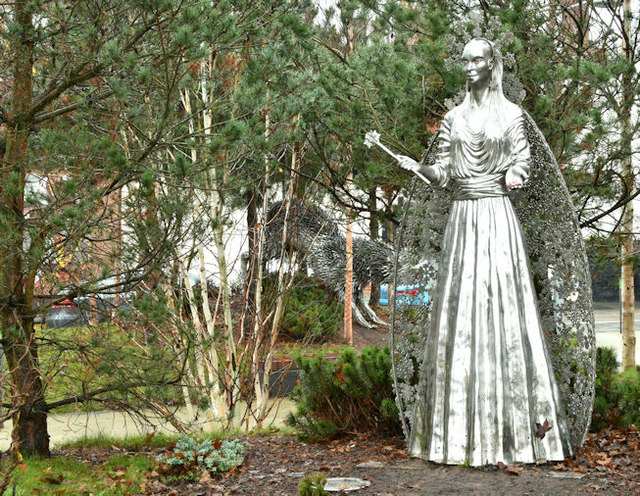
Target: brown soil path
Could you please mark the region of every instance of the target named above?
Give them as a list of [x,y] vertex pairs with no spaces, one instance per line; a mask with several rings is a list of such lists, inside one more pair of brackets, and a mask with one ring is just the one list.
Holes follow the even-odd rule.
[[207,495],[279,495],[294,496],[298,494],[297,484],[305,474],[322,471],[329,477],[358,477],[372,482],[369,488],[348,493],[373,496],[454,495],[571,495],[586,494],[627,495],[640,494],[640,474],[636,471],[640,463],[640,437],[635,430],[623,431],[608,431],[596,436],[592,436],[574,461],[536,466],[520,466],[477,468],[436,465],[407,457],[402,439],[362,436],[337,440],[323,444],[310,444],[300,443],[290,436],[253,436],[245,438],[249,443],[245,464],[232,474],[198,483],[167,487],[156,481],[149,481],[147,494],[184,496]]

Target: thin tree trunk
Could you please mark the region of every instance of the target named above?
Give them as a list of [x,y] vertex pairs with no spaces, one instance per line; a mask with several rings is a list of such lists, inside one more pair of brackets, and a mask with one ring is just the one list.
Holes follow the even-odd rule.
[[220,415],[217,404],[221,397],[221,393],[219,385],[220,373],[220,366],[214,340],[215,332],[215,320],[210,308],[208,293],[208,285],[206,275],[204,251],[202,244],[198,245],[198,253],[199,257],[203,314],[205,321],[205,327],[207,331],[208,337],[206,341],[208,356],[208,365],[210,385],[208,390],[211,405],[210,410],[215,419],[219,419]]
[[[352,209],[350,206],[347,211],[346,244],[345,291],[344,304],[344,328],[345,340],[349,345],[353,345],[352,312],[353,288],[353,254],[352,231]],[[348,180],[350,184],[352,178],[352,173],[350,173]]]
[[[262,204],[263,220],[255,233],[256,237],[256,247],[255,266],[251,272],[255,272],[255,280],[253,322],[253,335],[254,339],[252,357],[252,366],[254,385],[254,392],[258,408],[263,404],[265,387],[268,393],[269,378],[264,371],[260,378],[259,359],[264,338],[264,317],[262,297],[263,293],[262,281],[263,277],[263,258],[265,235],[268,219],[268,210],[270,179],[269,163],[268,156],[265,155],[264,163],[265,171],[264,175]],[[265,122],[265,140],[268,141],[270,137],[270,116],[267,109],[264,114]],[[267,86],[267,103],[269,98],[269,90]],[[250,256],[254,255],[250,251]]]
[[[622,241],[622,285],[621,289],[622,311],[622,365],[624,369],[635,368],[635,344],[634,314],[635,306],[633,257],[634,253],[633,202],[629,201],[624,208],[621,225]],[[634,97],[631,86],[630,75],[626,72],[622,77],[621,147],[623,152],[622,175],[627,195],[634,190],[634,174],[632,160],[632,144],[631,113]],[[631,20],[631,0],[624,0],[624,18],[625,30],[630,36]],[[624,46],[625,54],[628,64],[633,64],[632,47]]]
[[240,395],[239,375],[236,344],[235,345],[232,315],[231,311],[230,288],[228,280],[228,270],[224,248],[223,233],[224,222],[221,215],[214,219],[217,220],[217,225],[214,231],[214,242],[217,250],[218,264],[220,275],[220,289],[222,296],[222,306],[224,321],[226,344],[226,370],[228,405],[228,424],[233,426],[234,412],[234,406]]
[[[377,240],[379,237],[379,224],[377,216],[377,188],[373,187],[369,192],[369,200],[370,220],[369,224],[370,236],[372,240]],[[379,306],[380,296],[380,283],[371,281],[371,288],[369,303],[371,307]]]
[[[633,255],[633,234],[624,235],[621,249],[622,253],[622,261],[621,273],[622,277],[621,294],[622,316],[622,365],[625,370],[631,368],[635,368],[635,320],[634,271],[633,264],[630,260]],[[633,209],[630,202],[626,205],[623,217],[623,225],[628,225],[633,218]]]
[[[345,278],[344,317],[344,328],[345,340],[349,345],[353,345],[352,312],[353,290],[353,253],[352,230],[352,224],[353,208],[351,199],[348,198],[350,205],[347,211],[346,240],[345,252],[346,256]],[[346,52],[348,56],[354,53],[355,47],[355,33],[351,22],[347,28],[346,36],[347,48]],[[351,185],[353,181],[353,150],[351,144],[348,147],[348,159],[350,163],[350,170],[347,180],[347,191],[350,191]]]
[[[271,372],[272,360],[276,343],[279,335],[279,329],[280,323],[284,310],[284,298],[290,287],[293,282],[293,276],[289,281],[289,285],[285,286],[284,282],[285,272],[285,257],[287,253],[288,222],[292,199],[295,190],[294,185],[298,167],[298,162],[297,147],[294,145],[292,153],[291,166],[291,173],[287,190],[284,199],[284,216],[281,248],[280,265],[278,273],[277,294],[273,318],[271,324],[270,337],[266,352],[263,378],[259,388],[255,388],[258,396],[257,411],[258,426],[262,428],[262,424],[268,412],[269,388],[269,379]],[[297,127],[297,118],[295,121]]]
[[206,361],[203,348],[202,329],[202,325],[199,316],[199,311],[195,302],[195,297],[187,269],[183,262],[179,260],[180,267],[183,280],[183,284],[187,294],[187,298],[191,314],[191,318],[194,330],[193,342],[196,359],[196,363],[200,385],[202,387],[207,387],[207,376],[205,372],[205,367]]

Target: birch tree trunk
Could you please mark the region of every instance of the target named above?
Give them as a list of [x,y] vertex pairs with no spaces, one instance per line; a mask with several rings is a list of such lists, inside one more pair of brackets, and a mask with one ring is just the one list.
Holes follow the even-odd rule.
[[261,381],[256,380],[256,407],[258,426],[262,428],[262,424],[268,413],[269,389],[269,379],[271,374],[274,351],[279,334],[279,328],[284,308],[284,298],[293,283],[293,276],[285,285],[285,258],[287,250],[287,244],[289,216],[299,164],[297,145],[294,145],[292,152],[290,180],[284,198],[284,216],[281,246],[280,264],[278,273],[277,294],[269,336],[265,357],[264,373]]
[[[254,299],[255,303],[254,307],[253,332],[254,341],[252,355],[252,371],[254,375],[254,392],[258,409],[265,401],[264,394],[265,388],[268,392],[269,377],[264,372],[261,378],[259,371],[260,366],[259,361],[261,349],[264,339],[264,314],[262,297],[263,293],[262,281],[263,277],[263,263],[265,235],[268,220],[267,216],[269,200],[270,174],[268,157],[265,155],[264,166],[263,200],[262,205],[263,219],[254,234],[256,247],[256,267]],[[267,109],[264,114],[265,132],[265,140],[269,141],[270,133],[270,117]],[[267,86],[267,103],[269,98],[269,90]],[[249,287],[248,295],[251,292]]]
[[[198,314],[199,310],[195,304],[194,296],[186,269],[181,262],[181,266],[190,303],[193,322],[196,331],[197,349],[197,357],[199,376],[203,376],[202,364],[206,364],[208,380],[202,384],[206,386],[210,404],[210,411],[214,420],[220,419],[220,412],[217,406],[221,399],[219,383],[220,378],[228,378],[230,371],[233,378],[237,375],[230,369],[222,370],[218,357],[214,341],[215,331],[215,320],[210,307],[208,296],[208,288],[203,241],[199,239],[197,247],[203,315],[206,323],[203,327]],[[215,225],[213,236],[216,244],[221,283],[220,290],[222,294],[225,326],[231,337],[227,344],[233,350],[231,355],[235,356],[235,343],[233,339],[226,260],[223,239],[223,217],[224,207],[220,201],[221,195],[217,195],[213,189],[214,200],[210,203],[208,194],[204,194],[204,200],[199,202],[193,214],[195,219],[198,209],[207,210],[207,204],[211,204],[210,211],[211,215],[210,224]],[[202,122],[199,128],[207,144],[212,131],[212,111],[210,107],[211,98],[203,75],[211,76],[215,60],[210,58],[207,64],[203,64],[200,96],[202,101],[203,109],[201,113]],[[194,134],[196,127],[189,91],[185,89],[180,95],[186,112],[192,116],[189,120],[190,133]],[[194,165],[198,160],[198,154],[195,147],[191,147],[190,157]],[[216,187],[215,177],[206,181],[208,186]],[[233,364],[234,369],[236,365],[235,360],[228,361],[226,365]],[[226,411],[226,417],[230,416],[232,412]],[[213,173],[207,170],[206,177]]]
[[[211,358],[210,345],[210,341],[205,334],[199,315],[199,310],[196,304],[196,300],[187,269],[183,262],[179,261],[191,314],[194,331],[193,342],[200,386],[205,390],[210,402],[210,408],[214,418],[218,420],[219,416],[217,405],[219,398],[217,384],[218,374],[217,363],[212,363]],[[202,296],[203,300],[207,298],[206,292]],[[215,356],[215,348],[213,351]]]

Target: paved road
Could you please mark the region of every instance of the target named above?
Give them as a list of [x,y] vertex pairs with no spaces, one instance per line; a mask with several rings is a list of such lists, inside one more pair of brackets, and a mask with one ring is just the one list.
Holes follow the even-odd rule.
[[[595,318],[596,340],[597,346],[605,346],[614,348],[617,353],[619,362],[621,361],[622,353],[622,336],[620,333],[620,312],[618,303],[609,303],[597,302],[595,305]],[[636,304],[635,315],[635,320],[636,346],[636,363],[640,365],[640,304]]]
[[[94,438],[101,435],[118,438],[123,438],[150,433],[176,433],[175,428],[147,411],[147,416],[152,423],[143,422],[139,417],[121,411],[98,411],[96,412],[81,412],[52,414],[48,416],[48,428],[51,446],[55,447],[61,444],[83,438]],[[295,410],[295,405],[290,399],[278,399],[278,405],[271,412],[264,424],[265,427],[273,426],[284,427],[287,414]],[[201,413],[199,419],[193,423],[196,428],[206,432],[223,430],[223,425],[217,422],[211,423],[206,421],[206,415]],[[0,430],[0,451],[7,450],[10,445],[12,422],[8,420]],[[186,412],[182,409],[178,415],[183,421],[187,420]],[[255,427],[255,422],[250,422],[250,428]],[[237,426],[237,430],[242,430],[244,426]]]

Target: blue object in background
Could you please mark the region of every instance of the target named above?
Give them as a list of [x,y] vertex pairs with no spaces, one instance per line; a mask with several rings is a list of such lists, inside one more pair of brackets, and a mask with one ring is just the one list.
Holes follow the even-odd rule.
[[[396,302],[399,304],[406,304],[425,305],[429,300],[426,288],[422,288],[418,285],[401,285],[396,288]],[[389,285],[380,285],[380,306],[389,306]],[[407,301],[403,300],[406,298],[410,300]]]

